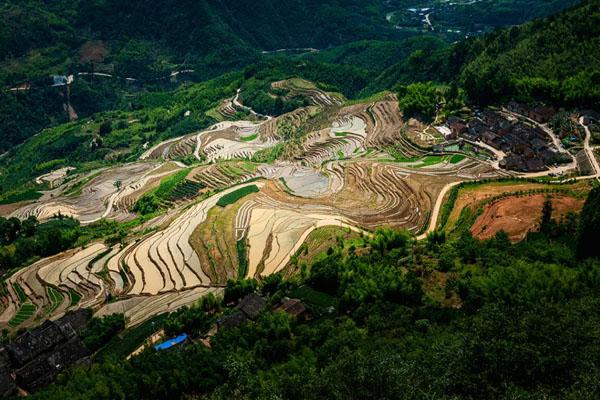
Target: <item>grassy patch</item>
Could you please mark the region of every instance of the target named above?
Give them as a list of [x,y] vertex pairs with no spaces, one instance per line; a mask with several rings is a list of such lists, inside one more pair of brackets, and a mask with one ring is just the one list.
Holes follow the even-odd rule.
[[283,143],[279,143],[273,147],[261,150],[255,153],[252,157],[251,161],[261,163],[273,163],[276,159],[280,157],[283,152],[284,148]]
[[51,303],[47,313],[50,314],[54,312],[60,305],[63,302],[64,298],[62,294],[57,290],[52,287],[48,287],[48,298],[50,299]]
[[297,298],[309,304],[316,306],[325,308],[335,306],[335,298],[327,294],[313,289],[307,286],[302,286],[289,293],[290,297]]
[[21,303],[25,303],[28,299],[24,291],[21,286],[17,283],[13,283],[13,288],[15,291]]
[[238,257],[239,264],[238,271],[238,278],[243,280],[246,276],[248,271],[247,247],[245,239],[243,239],[236,242],[236,246]]
[[255,185],[251,185],[249,186],[243,187],[239,189],[225,195],[218,200],[217,205],[221,207],[224,207],[228,205],[233,204],[242,198],[250,194],[259,192],[259,188]]
[[257,133],[248,136],[240,137],[241,140],[245,142],[249,142],[253,141],[258,137],[258,133]]
[[349,135],[349,133],[347,132],[336,132],[334,133],[336,137],[345,137]]
[[18,326],[33,316],[37,308],[34,304],[28,303],[23,304],[15,315],[8,323],[9,326],[14,327]]
[[457,154],[451,156],[450,161],[451,164],[457,164],[465,159],[466,157],[465,155]]
[[30,189],[25,191],[11,194],[5,197],[0,198],[0,204],[10,204],[20,202],[22,201],[35,200],[39,199],[43,194],[34,189]]
[[195,197],[201,189],[202,189],[206,186],[202,183],[191,181],[186,179],[174,187],[169,194],[164,200],[171,202],[190,198]]
[[390,91],[382,91],[365,98],[349,100],[344,103],[344,106],[356,105],[357,104],[368,103],[380,101],[383,101],[387,95],[391,93]]
[[420,160],[420,164],[415,167],[420,168],[435,165],[440,163],[448,159],[448,157],[442,156],[430,155],[432,156],[427,156],[423,158]]
[[100,361],[110,358],[117,359],[124,359],[135,350],[144,343],[145,340],[161,327],[168,314],[162,314],[152,318],[137,326],[127,330],[123,334],[115,336],[103,347],[99,351],[96,355],[95,358]]
[[450,233],[452,235],[460,236],[463,233],[469,231],[472,226],[475,222],[477,218],[483,211],[483,207],[479,207],[477,210],[473,210],[471,207],[467,206],[462,209],[459,217]]
[[166,199],[173,191],[177,186],[184,182],[187,176],[191,169],[184,169],[176,173],[165,178],[161,181],[159,186],[154,193],[158,197],[162,199]]
[[69,289],[70,305],[70,307],[72,307],[78,304],[78,303],[81,299],[81,295],[72,289]]
[[451,213],[454,208],[459,192],[460,187],[454,186],[450,191],[447,201],[443,205],[441,209],[438,225],[438,229],[443,229],[447,223]]

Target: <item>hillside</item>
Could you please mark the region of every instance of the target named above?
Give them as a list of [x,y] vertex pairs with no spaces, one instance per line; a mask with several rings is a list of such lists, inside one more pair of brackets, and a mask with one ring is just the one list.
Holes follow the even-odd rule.
[[543,100],[559,104],[578,105],[591,107],[599,105],[597,66],[600,59],[599,42],[600,1],[589,0],[564,12],[519,26],[499,30],[484,36],[460,42],[452,47],[413,52],[408,58],[389,68],[367,86],[364,93],[372,93],[394,85],[408,84],[415,81],[456,82],[465,89],[472,102],[482,104],[494,103],[514,98],[525,102]]
[[[232,68],[242,67],[255,58],[260,51],[290,48],[325,48],[362,39],[381,39],[394,37],[394,30],[379,21],[381,3],[372,0],[371,7],[364,7],[364,2],[351,0],[318,2],[278,1],[251,2],[247,1],[226,2],[213,0],[157,1],[150,5],[144,0],[125,1],[61,1],[47,2],[28,0],[23,2],[3,2],[0,9],[3,25],[0,29],[1,57],[0,82],[11,85],[20,79],[37,77],[52,71],[66,73],[82,63],[93,61],[113,64],[118,75],[142,79],[170,72],[179,65],[196,66],[201,77],[205,78]],[[84,45],[90,41],[101,41],[91,53]]]
[[[557,224],[551,232],[530,234],[528,240],[514,246],[501,234],[483,243],[465,235],[460,241],[413,244],[407,235],[382,230],[371,238],[355,238],[339,242],[310,264],[303,278],[283,279],[278,274],[262,281],[257,289],[267,302],[259,316],[239,326],[219,330],[210,340],[210,350],[199,340],[193,345],[169,351],[148,350],[130,361],[113,360],[133,338],[136,330],[122,341],[112,339],[93,368],[78,368],[65,375],[60,382],[32,397],[42,399],[150,398],[166,399],[209,396],[215,399],[248,398],[315,399],[448,398],[471,399],[508,398],[549,398],[596,399],[600,327],[597,277],[600,269],[597,259],[575,262],[572,235],[578,230],[574,224]],[[212,297],[157,321],[170,334],[199,332],[204,335],[219,317],[237,312]],[[309,310],[311,321],[277,309],[283,296],[299,297]],[[256,287],[252,280],[227,284],[225,302],[237,303]],[[97,336],[105,331],[97,328]]]
[[[18,2],[0,2],[0,85],[13,91],[0,93],[0,129],[5,133],[0,140],[0,154],[46,127],[78,117],[87,117],[97,112],[121,108],[124,95],[139,89],[158,91],[174,89],[183,82],[208,80],[227,72],[244,68],[267,57],[294,55],[293,49],[318,49],[324,51],[306,56],[311,60],[323,63],[359,67],[372,76],[382,74],[379,78],[364,83],[354,92],[372,93],[390,88],[394,83],[427,80],[447,81],[454,78],[456,71],[444,58],[448,43],[457,39],[456,34],[448,35],[441,29],[399,29],[391,15],[410,4],[405,2],[363,1],[352,0],[317,2],[306,2],[293,0],[256,2],[246,1],[227,2],[214,0],[160,1],[148,6],[145,1],[55,1],[26,0]],[[487,10],[495,19],[494,27],[517,23],[520,10],[531,8],[531,17],[547,15],[565,6],[557,2],[541,7],[544,2],[513,0]],[[481,15],[481,5],[460,3],[449,10],[443,7],[438,14],[457,23],[470,15]],[[49,88],[52,84],[51,76],[75,74],[76,82],[67,94],[60,88]],[[409,6],[430,7],[430,1],[420,1]],[[85,79],[77,73],[102,75]],[[292,49],[292,51],[268,53],[280,49]],[[186,71],[181,76],[171,74],[178,71]]]
[[596,0],[589,0],[568,11],[549,18],[502,31],[468,43],[465,60],[460,76],[460,81],[473,101],[488,103],[512,97],[525,101],[538,100],[542,99],[571,105],[594,106],[600,105],[599,78],[597,67],[600,61],[600,2]]

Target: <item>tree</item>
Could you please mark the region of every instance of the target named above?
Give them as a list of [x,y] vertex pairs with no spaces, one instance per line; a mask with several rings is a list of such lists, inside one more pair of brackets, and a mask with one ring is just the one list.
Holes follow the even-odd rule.
[[225,304],[234,303],[238,301],[247,295],[256,291],[257,285],[256,280],[252,279],[241,279],[236,281],[232,280],[228,280],[227,285],[224,292],[224,300]]
[[36,217],[32,215],[33,216],[30,216],[25,220],[21,223],[21,234],[25,237],[30,237],[34,235],[37,227],[38,225],[38,221]]
[[418,116],[430,121],[434,119],[436,115],[438,100],[439,96],[437,87],[431,82],[425,83],[418,83],[405,86],[400,88],[398,93],[399,101],[399,106],[407,117]]
[[116,180],[113,185],[114,185],[114,187],[118,190],[120,190],[122,186],[122,181],[120,180]]
[[553,211],[551,198],[547,196],[543,204],[541,220],[540,225],[540,231],[545,234],[549,234],[551,232],[552,224],[552,213]]
[[600,246],[598,246],[598,241],[600,237],[600,187],[595,187],[589,194],[581,213],[577,242],[577,255],[580,259],[590,257],[600,257]]
[[101,136],[105,136],[111,132],[112,130],[112,121],[108,120],[106,121],[105,121],[101,124],[99,129],[99,133]]

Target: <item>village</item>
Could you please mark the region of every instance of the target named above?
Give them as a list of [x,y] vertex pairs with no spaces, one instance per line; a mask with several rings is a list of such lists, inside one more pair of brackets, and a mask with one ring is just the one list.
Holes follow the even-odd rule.
[[566,146],[581,145],[583,135],[578,131],[579,127],[576,121],[577,128],[555,133],[548,125],[557,113],[553,108],[544,106],[529,106],[511,101],[505,108],[498,110],[487,109],[474,111],[468,118],[449,117],[445,124],[435,128],[444,136],[445,142],[434,146],[435,151],[444,151],[450,146],[457,146],[462,149],[467,145],[472,148],[473,152],[489,159],[497,159],[500,168],[521,173],[535,173],[545,171],[558,166],[571,163],[573,159],[572,154],[566,150]]

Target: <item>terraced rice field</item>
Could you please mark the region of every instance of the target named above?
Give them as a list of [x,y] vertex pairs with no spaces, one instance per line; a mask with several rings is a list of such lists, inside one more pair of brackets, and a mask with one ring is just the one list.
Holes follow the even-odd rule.
[[29,319],[33,316],[37,308],[36,306],[30,303],[24,303],[19,309],[12,319],[7,324],[12,327],[16,327],[20,325]]
[[341,95],[329,93],[319,89],[311,82],[297,78],[290,79],[281,81],[273,82],[271,86],[272,88],[285,93],[283,97],[286,99],[292,99],[297,98],[306,99],[313,105],[324,107],[340,105],[343,103],[344,99]]
[[264,122],[240,121],[222,121],[205,130],[178,138],[170,139],[158,144],[145,152],[140,158],[141,160],[154,159],[174,160],[193,155],[199,160],[205,158],[210,162],[218,160],[243,159],[249,159],[258,151],[272,147],[278,143],[274,137],[265,137],[259,134],[260,128]]
[[[461,155],[431,155],[414,146],[403,134],[412,126],[402,118],[395,96],[389,95],[380,101],[343,107],[341,96],[324,92],[301,79],[273,83],[277,95],[308,98],[312,104],[279,117],[257,121],[222,121],[205,130],[165,141],[147,149],[138,162],[111,169],[97,170],[43,196],[38,202],[18,208],[15,214],[23,218],[33,214],[43,218],[57,212],[78,217],[85,224],[104,217],[120,220],[134,217],[130,211],[141,196],[151,191],[159,197],[167,213],[143,224],[120,245],[112,246],[97,242],[41,260],[13,274],[7,281],[6,306],[0,315],[0,326],[27,327],[41,318],[58,317],[71,308],[92,307],[99,316],[123,311],[129,326],[138,324],[159,313],[172,311],[208,293],[220,293],[228,279],[243,277],[261,278],[277,272],[293,273],[305,252],[311,257],[331,244],[337,235],[354,239],[386,225],[418,233],[428,224],[430,214],[443,187],[451,182],[500,176],[491,166]],[[239,112],[237,97],[224,102],[218,111],[225,120]],[[189,168],[175,160],[194,155],[200,162]],[[265,152],[274,153],[257,162]],[[109,294],[115,300],[107,304]]]
[[300,212],[263,208],[254,208],[251,213],[248,234],[249,249],[248,277],[265,276],[281,271],[287,264],[292,256],[300,247],[308,235],[315,229],[326,226],[335,226],[344,227],[359,231],[351,223],[341,216],[334,216],[327,214],[307,214]]
[[[56,189],[46,193],[38,201],[24,206],[12,212],[9,216],[25,219],[32,215],[40,220],[49,219],[60,213],[64,216],[69,216],[79,219],[82,224],[88,224],[106,217],[117,219],[125,219],[130,217],[128,210],[142,194],[163,177],[172,173],[178,168],[174,165],[165,166],[158,163],[147,162],[130,164],[120,167],[102,170],[98,173],[91,173],[94,177],[77,190],[77,195],[69,191],[69,187]],[[63,190],[67,193],[62,195]]]
[[198,183],[211,190],[220,190],[258,177],[256,164],[249,162],[237,161],[226,162],[199,167],[191,171],[188,175],[187,179]]

